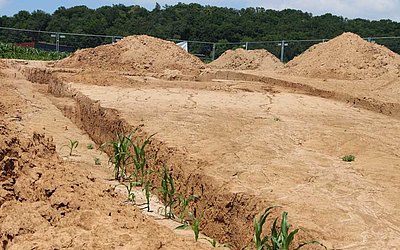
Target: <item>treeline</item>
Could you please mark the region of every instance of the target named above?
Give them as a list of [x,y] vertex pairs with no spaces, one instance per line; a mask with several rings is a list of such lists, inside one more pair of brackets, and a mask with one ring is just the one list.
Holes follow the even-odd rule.
[[[393,36],[400,36],[400,23],[389,20],[371,21],[363,19],[350,19],[330,14],[319,16],[297,10],[285,10],[279,11],[260,8],[252,8],[238,9],[180,3],[173,6],[161,6],[157,4],[151,11],[139,6],[128,6],[122,5],[106,6],[96,9],[91,9],[84,6],[78,6],[70,8],[59,7],[52,15],[39,10],[33,12],[21,11],[12,17],[4,16],[0,17],[0,26],[36,30],[78,33],[101,34],[124,36],[135,34],[146,34],[166,39],[194,40],[216,42],[241,42],[282,40],[332,38],[346,31],[354,32],[364,37]],[[49,34],[42,35],[0,30],[0,41],[7,42],[48,41],[55,41]],[[67,36],[60,42],[65,44],[79,48],[95,46],[104,43],[109,43],[108,39],[98,38]],[[289,44],[285,57],[291,57],[313,44],[302,43],[300,44]],[[378,43],[382,43],[396,51],[400,52],[400,40],[379,40]],[[195,53],[210,55],[212,45],[195,45]],[[257,47],[263,47],[278,55],[280,50],[278,44],[259,44]],[[217,46],[217,53],[221,53],[227,46]]]

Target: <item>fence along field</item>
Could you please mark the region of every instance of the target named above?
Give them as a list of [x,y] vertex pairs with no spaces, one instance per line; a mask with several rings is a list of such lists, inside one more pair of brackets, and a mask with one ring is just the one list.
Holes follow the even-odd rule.
[[[242,48],[247,50],[260,49],[264,49],[273,54],[283,62],[288,62],[305,51],[313,45],[330,40],[326,38],[319,38],[317,39],[307,39],[295,40],[291,39],[285,40],[266,41],[220,42],[198,41],[188,41],[188,52],[198,56],[207,63],[216,59],[226,51],[233,49]],[[43,41],[50,44],[53,44],[55,49],[57,43],[77,49],[88,48],[116,42],[123,38],[123,36],[118,36],[91,34],[84,34],[63,32],[41,31],[25,29],[18,29],[7,27],[0,27],[0,34],[4,34],[6,43],[16,43],[38,41]],[[381,44],[396,52],[399,52],[399,47],[400,37],[369,37],[363,38],[367,41]],[[177,39],[169,39],[176,43],[184,41]]]

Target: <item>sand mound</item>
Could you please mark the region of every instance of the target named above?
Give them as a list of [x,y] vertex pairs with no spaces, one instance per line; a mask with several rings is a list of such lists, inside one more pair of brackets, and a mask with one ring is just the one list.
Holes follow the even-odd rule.
[[310,77],[322,78],[345,79],[353,80],[358,79],[365,79],[380,78],[385,79],[398,77],[400,72],[400,56],[383,46],[373,43],[368,42],[357,35],[352,33],[345,33],[327,42],[314,45],[305,52],[288,63],[286,66],[288,73],[297,74]]
[[93,48],[80,50],[68,57],[60,61],[55,63],[55,67],[70,67],[77,68],[102,69],[109,70],[126,71],[138,73],[162,73],[166,70],[177,70],[190,75],[197,74],[199,70],[205,67],[201,60],[187,52],[172,42],[144,35],[138,36],[129,36],[114,44],[100,46]]
[[272,54],[266,50],[262,49],[256,50],[245,50],[240,48],[235,50],[229,50],[225,52],[217,59],[210,64],[211,67],[219,69],[245,70],[266,70],[271,71],[282,68],[283,66],[279,59]]

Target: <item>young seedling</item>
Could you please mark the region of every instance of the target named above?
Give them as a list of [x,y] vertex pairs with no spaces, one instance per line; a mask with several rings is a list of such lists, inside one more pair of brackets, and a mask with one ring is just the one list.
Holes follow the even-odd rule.
[[216,248],[214,247],[229,247],[233,245],[230,244],[226,244],[228,243],[222,244],[218,244],[216,240],[214,239],[200,238],[206,240],[212,245],[212,247]]
[[292,249],[297,250],[307,245],[314,244],[319,245],[327,249],[325,246],[317,241],[313,241],[300,243],[297,247],[293,246],[294,237],[299,231],[299,229],[296,229],[290,232],[289,230],[291,226],[288,222],[288,213],[283,211],[280,227],[277,227],[278,218],[275,219],[271,228],[271,236],[262,236],[262,230],[267,218],[274,207],[268,207],[264,212],[259,219],[254,221],[254,243],[257,250],[261,250],[265,249],[270,250],[287,250]]
[[146,202],[147,210],[148,212],[152,211],[150,209],[150,207],[151,189],[150,191],[151,187],[151,182],[148,180],[147,180],[144,185],[142,191],[144,191],[145,196],[146,198]]
[[134,187],[138,185],[137,184],[136,182],[129,181],[128,184],[127,184],[123,182],[119,183],[120,184],[115,185],[114,189],[119,186],[124,186],[126,188],[127,192],[127,200],[134,203],[135,202],[135,198]]
[[126,175],[125,170],[127,165],[130,164],[130,160],[132,156],[129,152],[129,148],[132,143],[132,136],[134,132],[132,132],[126,136],[124,132],[121,133],[117,132],[116,137],[116,139],[102,145],[102,147],[105,146],[112,146],[113,152],[113,153],[109,158],[109,162],[111,162],[114,166],[114,176],[116,180],[124,180]]
[[346,162],[351,162],[355,160],[355,156],[353,155],[347,155],[343,157],[342,156],[342,160]]
[[182,224],[184,222],[185,218],[185,217],[188,213],[189,212],[188,209],[190,202],[192,202],[196,198],[198,197],[194,195],[190,195],[187,199],[184,195],[180,194],[179,197],[179,204],[181,208],[181,210],[179,216],[178,216]]
[[175,190],[174,181],[172,175],[167,169],[164,165],[163,167],[162,176],[161,187],[160,191],[162,196],[162,201],[164,205],[164,212],[166,217],[170,219],[174,217],[172,210],[172,208],[176,201],[175,196]]
[[87,144],[86,148],[87,146],[87,149],[91,150],[95,148],[94,147],[93,144]]
[[101,162],[99,158],[95,158],[94,161],[95,165],[101,165]]
[[194,233],[195,242],[196,241],[198,241],[199,237],[201,220],[201,216],[199,217],[195,216],[193,213],[189,212],[188,213],[189,219],[185,220],[183,224],[175,228],[178,229],[186,229],[190,227]]
[[261,215],[258,220],[255,217],[254,220],[254,243],[257,250],[263,250],[266,246],[267,248],[269,238],[267,235],[263,237],[262,236],[263,227],[265,223],[267,218],[270,214],[272,209],[276,207],[273,206],[266,209]]
[[64,145],[65,147],[66,145],[69,149],[69,156],[73,156],[72,155],[73,150],[77,148],[79,144],[80,143],[76,140],[67,139],[69,140],[68,144]]
[[144,178],[146,174],[145,172],[146,162],[145,147],[151,142],[150,139],[156,134],[154,134],[149,137],[142,143],[141,144],[138,140],[136,144],[133,144],[135,154],[134,157],[133,161],[135,166],[136,172],[135,177],[136,175],[136,182],[138,182],[138,177],[140,173],[141,178],[140,183],[144,183]]

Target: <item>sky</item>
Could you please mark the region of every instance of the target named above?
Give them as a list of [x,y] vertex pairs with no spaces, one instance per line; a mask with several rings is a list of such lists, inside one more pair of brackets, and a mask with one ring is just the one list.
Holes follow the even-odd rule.
[[21,10],[26,10],[31,11],[39,9],[51,13],[61,6],[70,7],[78,5],[85,5],[91,8],[96,8],[105,5],[121,4],[130,5],[139,5],[150,9],[154,8],[156,1],[162,6],[166,4],[173,5],[179,2],[187,3],[194,2],[204,5],[210,5],[236,8],[255,7],[263,7],[269,9],[273,9],[280,10],[290,8],[309,12],[315,15],[319,15],[329,13],[349,18],[361,18],[373,20],[388,19],[396,21],[400,21],[400,0],[262,0],[193,0],[189,1],[183,0],[178,1],[170,0],[126,0],[122,1],[106,0],[12,0],[0,0],[0,16],[5,15],[12,15]]

